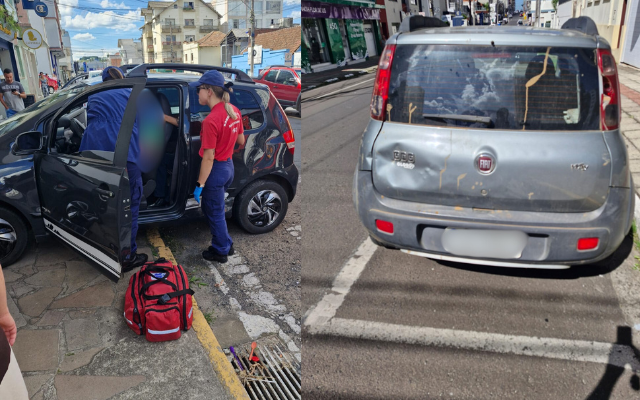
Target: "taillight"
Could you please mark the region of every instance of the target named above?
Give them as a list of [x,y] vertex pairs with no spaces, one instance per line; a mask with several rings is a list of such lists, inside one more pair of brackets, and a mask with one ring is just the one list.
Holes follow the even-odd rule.
[[600,105],[601,109],[601,126],[602,130],[613,130],[618,129],[620,121],[620,93],[616,63],[614,58],[609,50],[597,49],[598,64],[602,80],[602,89]]
[[292,130],[290,130],[283,133],[283,137],[287,146],[288,150],[293,154],[294,154],[295,148],[295,139],[294,134]]
[[392,63],[396,45],[386,45],[380,58],[370,107],[371,111],[371,117],[377,120],[384,120],[387,103]]
[[599,238],[582,238],[578,240],[577,246],[577,250],[582,251],[588,250],[592,250],[597,248],[599,243]]
[[394,230],[394,227],[392,222],[381,220],[375,220],[377,229],[385,233],[393,234]]

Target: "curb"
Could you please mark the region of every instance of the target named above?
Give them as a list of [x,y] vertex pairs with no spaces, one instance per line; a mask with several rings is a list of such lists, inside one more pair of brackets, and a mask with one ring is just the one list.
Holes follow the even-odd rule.
[[[205,318],[198,306],[194,295],[192,296],[194,313],[192,326],[200,342],[207,352],[212,366],[218,377],[220,382],[234,399],[239,399],[246,400],[250,399],[248,395],[223,351]],[[177,263],[170,249],[164,243],[157,229],[153,228],[148,231],[147,236],[150,244],[158,249],[159,256],[171,261],[175,264]]]

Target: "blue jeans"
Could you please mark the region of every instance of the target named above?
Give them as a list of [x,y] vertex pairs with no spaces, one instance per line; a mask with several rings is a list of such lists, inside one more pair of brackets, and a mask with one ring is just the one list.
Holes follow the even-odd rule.
[[141,172],[136,164],[127,161],[127,170],[129,178],[131,201],[131,208],[130,206],[131,214],[131,253],[132,255],[136,253],[137,249],[136,237],[138,229],[138,220],[139,210],[142,194],[142,187],[143,189]]
[[212,237],[211,245],[216,253],[220,255],[227,255],[233,242],[228,232],[225,216],[225,194],[232,182],[234,177],[234,167],[231,158],[226,161],[214,161],[212,169],[202,191],[202,209],[208,221]]
[[18,112],[11,109],[7,109],[6,112],[7,118],[10,118]]

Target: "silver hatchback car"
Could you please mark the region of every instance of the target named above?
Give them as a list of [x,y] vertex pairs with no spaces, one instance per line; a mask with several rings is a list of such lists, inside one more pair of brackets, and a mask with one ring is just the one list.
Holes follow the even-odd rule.
[[584,17],[569,20],[560,30],[516,27],[442,27],[438,20],[416,16],[404,19],[400,31],[388,40],[380,59],[371,104],[371,119],[363,135],[353,187],[354,202],[360,218],[376,244],[435,259],[508,267],[561,268],[595,262],[613,254],[631,228],[635,199],[625,142],[620,131],[620,95],[616,65],[608,43],[598,35],[594,21]]

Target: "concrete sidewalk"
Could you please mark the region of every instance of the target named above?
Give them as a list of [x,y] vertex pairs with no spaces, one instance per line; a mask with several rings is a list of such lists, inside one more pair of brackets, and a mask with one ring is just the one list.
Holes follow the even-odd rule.
[[[74,252],[53,237],[48,243],[33,247],[15,264],[4,269],[9,295],[9,308],[19,328],[14,350],[28,387],[30,398],[41,400],[136,399],[229,399],[230,395],[218,378],[206,352],[193,329],[182,333],[182,338],[176,341],[151,343],[129,329],[123,319],[124,296],[132,271],[128,273],[116,284]],[[142,229],[138,235],[139,250],[153,258],[152,249],[147,242],[145,233]]]
[[379,55],[378,56],[370,57],[364,61],[342,67],[315,73],[305,74],[302,75],[302,91],[308,90],[325,85],[333,83],[337,81],[353,78],[365,73],[371,73],[376,71],[379,59]]
[[627,142],[627,148],[630,161],[630,165],[636,193],[640,195],[640,69],[635,68],[619,63],[618,68],[620,84],[622,108],[621,125],[621,130]]

